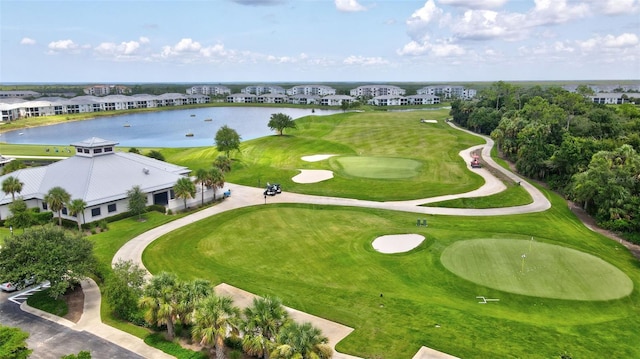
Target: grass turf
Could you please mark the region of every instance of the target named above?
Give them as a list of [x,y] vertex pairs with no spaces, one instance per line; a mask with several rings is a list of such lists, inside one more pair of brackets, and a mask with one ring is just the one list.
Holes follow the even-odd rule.
[[576,300],[609,300],[616,299],[629,295],[634,287],[630,278],[614,266],[593,255],[556,245],[539,242],[532,240],[484,239],[457,241],[443,251],[441,261],[447,269],[465,279],[488,287],[519,294],[548,298]]
[[422,165],[419,161],[409,159],[380,157],[368,157],[346,156],[335,158],[335,162],[337,162],[343,173],[349,176],[376,179],[393,179],[410,178],[419,174],[419,170]]
[[[206,278],[215,283],[225,282],[260,295],[270,294],[281,297],[286,305],[350,326],[357,329],[337,346],[338,350],[364,357],[411,358],[422,345],[466,358],[507,357],[552,357],[567,350],[577,357],[591,357],[614,352],[630,357],[640,356],[640,349],[625,339],[627,334],[640,328],[639,275],[637,261],[619,244],[589,231],[568,211],[561,198],[551,195],[555,207],[547,212],[498,218],[430,216],[429,227],[415,227],[415,214],[370,209],[304,205],[271,205],[250,207],[223,213],[170,233],[151,244],[142,256],[150,272],[172,271],[184,278]],[[462,279],[446,269],[439,260],[445,248],[460,240],[479,238],[503,238],[528,239],[532,234],[537,241],[570,247],[601,258],[622,270],[636,284],[630,296],[605,302],[574,301],[526,296],[505,292]],[[420,233],[427,238],[419,247],[407,253],[387,255],[374,251],[371,242],[381,234]],[[479,305],[475,296],[502,299],[498,305]]]
[[[432,111],[346,113],[329,116],[310,116],[296,120],[297,130],[287,130],[288,135],[282,136],[274,135],[243,142],[239,152],[232,152],[233,168],[226,176],[227,181],[252,186],[261,186],[268,182],[281,184],[286,191],[310,194],[376,200],[402,200],[424,198],[447,194],[466,192],[477,188],[483,184],[482,178],[466,169],[466,163],[458,154],[461,150],[484,142],[479,138],[452,128],[443,121],[448,115],[448,110],[430,110]],[[176,163],[193,169],[210,167],[218,152],[212,148],[168,149],[161,150],[168,162]],[[397,163],[410,164],[411,171],[399,178],[381,178],[393,176],[394,168],[388,168],[367,174],[362,168],[351,174],[344,171],[337,158],[360,157],[361,161],[384,158],[388,164]],[[299,173],[299,169],[326,169],[335,171],[333,179],[312,185],[295,183],[290,179]],[[325,153],[340,155],[327,160],[315,162],[305,162],[300,157]],[[425,126],[419,122],[421,118],[441,120],[436,124]]]

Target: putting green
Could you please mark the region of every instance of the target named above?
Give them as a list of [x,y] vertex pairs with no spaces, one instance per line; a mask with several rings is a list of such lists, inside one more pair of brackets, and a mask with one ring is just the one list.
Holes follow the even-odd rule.
[[341,167],[343,172],[350,176],[377,179],[392,179],[409,178],[418,175],[419,168],[423,165],[420,161],[402,158],[378,157],[369,157],[348,156],[335,158]]
[[629,295],[634,287],[629,277],[617,268],[601,259],[589,254],[560,246],[527,240],[485,239],[475,239],[455,242],[444,250],[441,256],[441,261],[448,270],[465,279],[488,287],[518,294],[548,298],[591,301],[616,299]]

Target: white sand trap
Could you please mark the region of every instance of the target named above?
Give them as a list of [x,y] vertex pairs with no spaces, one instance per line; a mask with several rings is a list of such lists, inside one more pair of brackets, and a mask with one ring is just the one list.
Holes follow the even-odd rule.
[[437,123],[437,120],[429,120],[423,119],[422,118],[421,123]]
[[387,235],[376,238],[372,243],[374,249],[379,252],[384,253],[399,253],[406,252],[418,246],[424,241],[425,237],[418,234],[401,234],[399,235]]
[[304,161],[311,162],[315,162],[319,161],[324,160],[333,156],[337,156],[333,154],[320,154],[316,155],[313,155],[300,157]]
[[333,172],[328,170],[301,170],[300,169],[301,173],[293,177],[292,180],[297,183],[315,183],[319,182],[333,178]]

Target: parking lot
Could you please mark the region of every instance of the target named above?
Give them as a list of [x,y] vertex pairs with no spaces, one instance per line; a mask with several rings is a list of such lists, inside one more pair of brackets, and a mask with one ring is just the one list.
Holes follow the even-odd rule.
[[0,324],[6,326],[17,327],[31,334],[27,340],[27,346],[34,351],[29,358],[44,359],[57,359],[64,355],[75,354],[83,350],[91,352],[92,358],[143,358],[138,355],[96,336],[83,331],[77,331],[59,324],[41,318],[21,310],[19,305],[9,300],[8,298],[21,292],[7,293],[0,290]]

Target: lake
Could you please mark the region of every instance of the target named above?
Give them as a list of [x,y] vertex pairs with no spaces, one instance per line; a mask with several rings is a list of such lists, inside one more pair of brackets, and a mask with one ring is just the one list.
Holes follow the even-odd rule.
[[[99,118],[17,130],[0,134],[0,142],[15,144],[41,144],[66,146],[93,137],[97,137],[118,142],[122,147],[190,147],[213,146],[216,133],[224,124],[237,131],[243,141],[274,134],[267,126],[272,114],[283,113],[295,119],[311,115],[319,116],[340,113],[340,110],[316,110],[312,113],[312,109],[248,107],[208,107],[195,109],[157,111]],[[193,137],[187,137],[188,132]]]

